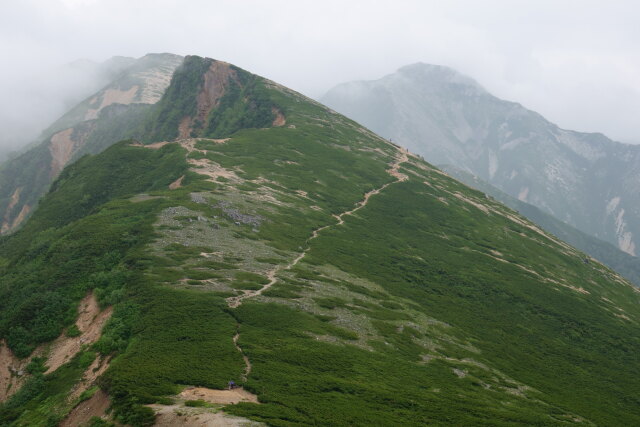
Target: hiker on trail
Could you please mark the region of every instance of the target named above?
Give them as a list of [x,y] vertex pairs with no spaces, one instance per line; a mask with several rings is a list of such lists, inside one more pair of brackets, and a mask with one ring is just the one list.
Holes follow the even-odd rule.
[[235,382],[233,381],[229,381],[228,386],[229,390],[233,389],[237,387]]

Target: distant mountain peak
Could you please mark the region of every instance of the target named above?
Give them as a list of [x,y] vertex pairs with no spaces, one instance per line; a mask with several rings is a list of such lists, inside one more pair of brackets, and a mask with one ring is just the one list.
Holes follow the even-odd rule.
[[[330,90],[322,99],[328,106],[367,126],[377,133],[396,142],[425,157],[427,161],[437,164],[450,164],[472,173],[510,195],[532,204],[583,231],[617,246],[634,257],[640,234],[640,215],[637,209],[640,194],[637,190],[640,177],[636,172],[640,163],[640,147],[617,143],[599,134],[589,134],[560,129],[540,115],[516,103],[500,99],[490,94],[474,80],[448,67],[437,65],[418,63],[399,68],[398,72],[373,81],[344,83]],[[607,210],[608,202],[619,197],[622,202],[613,209]]]
[[442,85],[447,84],[465,86],[471,87],[483,93],[488,93],[477,81],[447,66],[419,62],[399,68],[397,73],[398,75],[418,81],[422,83],[429,83],[433,85]]

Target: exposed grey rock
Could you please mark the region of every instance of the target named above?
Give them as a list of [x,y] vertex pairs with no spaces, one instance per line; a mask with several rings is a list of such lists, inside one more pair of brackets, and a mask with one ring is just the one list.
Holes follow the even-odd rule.
[[196,203],[203,204],[207,202],[203,195],[200,193],[190,193],[191,201]]
[[261,215],[253,215],[245,214],[241,213],[238,209],[233,208],[230,203],[225,201],[221,201],[212,207],[221,209],[223,213],[237,225],[245,224],[250,225],[254,227],[259,227],[264,219]]

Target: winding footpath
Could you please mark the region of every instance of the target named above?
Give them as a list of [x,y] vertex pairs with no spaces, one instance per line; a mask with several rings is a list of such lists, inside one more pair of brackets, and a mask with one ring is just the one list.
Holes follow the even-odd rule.
[[399,149],[399,157],[392,163],[391,168],[385,171],[397,180],[389,182],[378,188],[365,193],[362,200],[357,203],[353,209],[334,216],[338,223],[323,226],[313,230],[312,234],[306,241],[306,248],[292,261],[288,264],[284,265],[279,265],[266,273],[269,280],[263,287],[257,290],[244,290],[242,295],[230,297],[226,299],[227,303],[230,308],[236,308],[240,306],[244,300],[255,297],[260,295],[274,285],[277,281],[277,276],[279,272],[289,270],[299,263],[306,255],[310,248],[309,242],[319,236],[322,231],[333,226],[339,226],[344,224],[344,217],[353,214],[367,205],[371,196],[378,194],[390,185],[401,182],[406,181],[408,176],[399,172],[400,165],[408,160],[408,152],[403,149]]
[[236,334],[234,335],[233,340],[234,345],[238,351],[242,356],[245,365],[245,369],[241,377],[242,382],[246,382],[247,379],[252,370],[252,366],[248,358],[244,353],[240,346],[238,344],[238,340],[240,335],[239,332],[239,324],[236,330]]
[[[243,290],[243,294],[225,299],[230,308],[237,308],[246,300],[260,295],[274,285],[277,281],[277,277],[280,272],[289,270],[299,263],[306,255],[311,247],[308,243],[319,236],[322,231],[333,226],[339,226],[344,224],[344,217],[353,214],[367,205],[371,196],[378,194],[390,185],[408,180],[408,176],[399,172],[399,169],[402,164],[408,161],[408,151],[402,148],[398,148],[399,155],[386,172],[395,178],[395,180],[387,183],[378,188],[365,193],[362,200],[357,203],[353,209],[343,212],[338,215],[333,215],[337,222],[334,224],[329,224],[315,229],[305,243],[306,247],[298,256],[289,263],[285,265],[279,265],[266,273],[269,280],[263,287],[257,290]],[[250,361],[238,343],[240,335],[239,324],[233,339],[234,345],[242,356],[245,366],[245,368],[241,378],[242,382],[246,381],[252,369]]]

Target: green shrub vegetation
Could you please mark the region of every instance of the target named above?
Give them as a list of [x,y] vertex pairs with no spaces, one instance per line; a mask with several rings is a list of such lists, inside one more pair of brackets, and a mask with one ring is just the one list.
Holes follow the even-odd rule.
[[[202,123],[195,120],[191,123],[193,137],[199,136],[215,138],[228,136],[242,129],[270,127],[275,117],[273,111],[278,106],[272,99],[262,79],[230,64],[230,75],[228,81],[218,83],[224,90],[223,95]],[[176,139],[181,122],[185,117],[195,119],[197,111],[197,97],[204,85],[204,75],[215,60],[188,55],[182,65],[174,74],[170,85],[160,102],[149,112],[144,122],[135,133],[143,140],[150,142]],[[193,153],[191,158],[199,158],[199,154]]]
[[66,335],[69,337],[76,337],[81,335],[81,333],[77,326],[74,324],[75,325],[71,325],[66,331]]
[[[201,129],[208,136],[231,136],[224,144],[199,140],[202,157],[236,173],[237,178],[213,182],[189,169],[186,150],[173,143],[154,151],[123,141],[98,155],[86,156],[64,170],[27,224],[18,233],[0,238],[0,335],[20,358],[66,331],[73,336],[78,302],[92,290],[103,307],[114,307],[100,339],[54,372],[46,375],[45,358],[34,358],[29,366],[29,380],[0,409],[0,425],[57,425],[75,404],[66,399],[95,357],[113,357],[97,385],[112,398],[111,422],[136,426],[152,425],[155,413],[147,404],[181,402],[175,395],[187,385],[223,389],[231,379],[257,395],[260,402],[224,406],[223,411],[276,426],[317,425],[562,425],[572,422],[606,425],[640,425],[639,293],[597,262],[583,263],[584,255],[535,230],[513,212],[445,176],[418,159],[411,159],[398,170],[409,178],[400,183],[386,171],[399,153],[396,148],[355,124],[294,93],[234,68],[239,78]],[[176,137],[178,121],[195,111],[195,95],[211,62],[193,56],[175,76],[159,107],[141,121],[149,142]],[[231,309],[224,299],[265,285],[275,267],[278,279],[269,290]],[[335,216],[358,206],[365,193],[389,184],[340,225]],[[267,129],[274,106],[286,116],[287,126]],[[260,215],[259,225],[234,220],[233,215]],[[169,191],[168,185],[184,174],[183,187]],[[251,373],[244,381],[245,355],[251,363]],[[220,201],[238,212],[224,216]],[[196,219],[215,217],[217,227]],[[185,406],[207,406],[200,401],[187,401]],[[295,266],[289,264],[304,251],[305,255]],[[91,425],[111,425],[95,418]]]
[[206,402],[202,400],[188,400],[186,401],[185,402],[185,406],[192,407],[206,407],[210,405]]
[[153,213],[161,203],[158,199],[136,204],[119,199],[106,204],[111,199],[157,188],[165,188],[177,174],[187,169],[184,157],[176,147],[156,151],[130,147],[124,142],[106,151],[95,160],[88,157],[66,169],[29,223],[18,233],[0,241],[0,256],[7,260],[3,270],[3,283],[0,289],[0,333],[19,356],[23,357],[29,354],[37,344],[56,338],[65,326],[71,326],[75,320],[77,300],[92,288],[100,288],[99,296],[104,303],[112,304],[122,297],[123,289],[131,273],[123,264],[126,253],[150,237]]
[[219,138],[229,136],[242,129],[270,127],[275,117],[273,111],[277,106],[270,98],[269,93],[260,78],[232,65],[238,80],[232,80],[224,95],[220,100],[218,107],[211,111],[208,122],[202,136],[206,137]]

